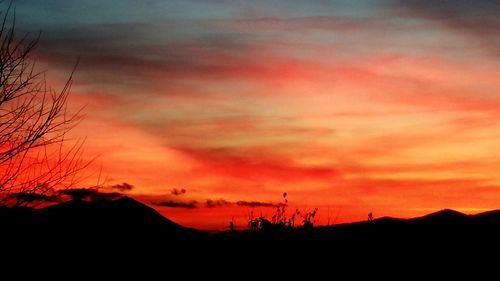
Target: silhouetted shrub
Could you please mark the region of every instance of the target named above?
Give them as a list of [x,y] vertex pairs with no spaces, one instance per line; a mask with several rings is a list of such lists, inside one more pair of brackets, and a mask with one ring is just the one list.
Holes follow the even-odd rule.
[[[280,204],[276,207],[275,213],[272,215],[271,220],[268,219],[262,214],[257,218],[254,217],[252,211],[248,220],[248,226],[251,230],[256,231],[260,231],[268,233],[273,232],[279,232],[292,229],[296,227],[295,222],[297,217],[301,216],[301,213],[299,209],[297,209],[289,216],[287,216],[288,201],[287,196],[287,192],[283,193],[284,203]],[[312,228],[314,225],[314,219],[317,213],[318,209],[316,207],[313,211],[304,213],[302,216],[302,227],[307,228]]]

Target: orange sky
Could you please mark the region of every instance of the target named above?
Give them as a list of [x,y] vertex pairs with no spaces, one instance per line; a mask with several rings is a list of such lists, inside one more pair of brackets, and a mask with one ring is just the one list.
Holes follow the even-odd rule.
[[[91,185],[100,169],[108,185],[126,182],[135,186],[129,194],[158,209],[162,214],[182,224],[205,229],[223,229],[234,216],[237,227],[245,227],[249,212],[271,214],[273,207],[251,207],[243,202],[281,203],[283,192],[288,192],[291,206],[307,210],[319,207],[318,223],[364,220],[370,211],[377,216],[414,216],[445,208],[476,212],[500,207],[500,126],[496,123],[500,114],[499,6],[489,1],[442,1],[434,6],[415,0],[403,4],[397,1],[343,1],[299,3],[286,1],[226,4],[218,1],[172,1],[168,6],[160,1],[133,2],[135,9],[110,9],[80,4],[61,5],[58,11],[49,6],[37,7],[43,11],[19,24],[24,29],[40,26],[44,31],[38,52],[40,66],[49,70],[48,77],[57,89],[77,58],[81,57],[70,102],[75,109],[85,104],[86,119],[73,131],[74,137],[86,137],[86,157],[100,156],[89,169]],[[28,1],[19,8],[20,16],[33,14],[37,3]],[[173,188],[186,191],[177,195],[172,194]],[[84,9],[99,11],[91,16]]]

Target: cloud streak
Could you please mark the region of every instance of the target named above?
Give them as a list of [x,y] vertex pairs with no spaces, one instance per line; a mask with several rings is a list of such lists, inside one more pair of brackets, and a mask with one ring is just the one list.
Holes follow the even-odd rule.
[[171,195],[178,196],[185,194],[187,191],[187,190],[183,188],[181,189],[173,188],[170,192]]
[[164,207],[174,208],[178,208],[193,209],[198,208],[198,202],[194,200],[188,201],[182,201],[166,200],[168,201],[163,201],[155,203],[154,204],[154,205]]
[[275,180],[285,182],[297,182],[310,179],[323,178],[333,178],[337,175],[335,169],[328,167],[320,167],[295,165],[288,159],[284,156],[273,153],[274,148],[256,148],[252,150],[240,151],[238,149],[224,148],[204,150],[206,149],[197,150],[182,148],[177,149],[197,160],[202,165],[200,169],[207,173],[228,177],[243,178],[250,180]]
[[57,193],[64,196],[68,196],[72,199],[77,200],[110,200],[120,198],[124,194],[117,192],[102,192],[97,189],[93,188],[73,188],[71,189],[61,190]]
[[210,199],[207,199],[205,202],[205,206],[208,208],[223,207],[227,206],[232,205],[232,203],[227,201],[223,199],[218,199],[214,200]]
[[149,202],[155,206],[173,208],[196,209],[201,208],[212,209],[216,208],[237,207],[249,207],[253,208],[255,207],[272,208],[284,206],[284,203],[278,203],[258,201],[257,200],[249,201],[241,200],[232,202],[221,198],[217,199],[206,199],[203,204],[197,200],[178,200],[171,198],[167,196],[157,195],[138,195],[136,198],[143,201]]
[[121,192],[130,191],[134,188],[134,186],[128,183],[124,182],[124,183],[113,185],[111,187],[112,189],[116,189]]
[[402,5],[410,14],[427,19],[440,22],[454,31],[468,36],[482,47],[496,56],[500,55],[500,50],[499,46],[500,40],[500,34],[497,32],[500,27],[500,20],[497,15],[500,11],[500,5],[497,1],[485,0],[472,1],[460,0],[448,0],[440,1],[436,3],[422,0],[413,0],[409,1],[394,1],[398,5]]
[[284,205],[285,204],[273,203],[268,202],[250,201],[238,201],[235,203],[239,206],[246,207],[267,207],[271,208],[280,207]]

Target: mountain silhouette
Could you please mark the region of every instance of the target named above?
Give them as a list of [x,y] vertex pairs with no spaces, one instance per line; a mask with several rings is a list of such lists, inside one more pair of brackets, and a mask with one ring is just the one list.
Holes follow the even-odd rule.
[[153,247],[169,242],[175,244],[202,239],[208,234],[204,232],[182,226],[166,218],[153,209],[129,197],[123,197],[115,200],[96,200],[92,201],[74,200],[61,203],[39,209],[27,208],[10,208],[4,207],[0,208],[0,223],[1,227],[0,238],[7,241],[12,241],[27,248],[40,248],[47,250],[47,246],[54,247],[61,251],[61,247],[70,246],[85,250],[104,248],[118,250],[124,244],[134,248]]
[[139,227],[143,229],[154,228],[161,228],[167,231],[178,232],[187,232],[187,229],[166,218],[153,209],[129,197],[123,197],[116,200],[99,200],[91,201],[73,200],[44,208],[38,211],[40,219],[46,223],[50,223],[54,226],[61,224],[78,228],[89,227],[97,225],[100,227],[112,229],[117,228],[135,228]]
[[432,223],[441,224],[460,223],[470,218],[465,214],[454,210],[448,209],[444,209],[421,217],[410,219],[410,222],[419,223],[434,224]]
[[419,217],[407,219],[384,217],[372,220],[311,228],[296,228],[280,232],[230,231],[210,233],[182,226],[166,218],[153,209],[129,197],[124,197],[114,200],[97,200],[91,201],[73,200],[38,209],[0,207],[0,239],[27,250],[50,251],[57,250],[68,255],[84,252],[96,253],[105,249],[111,259],[122,254],[128,256],[130,251],[146,253],[150,251],[167,252],[176,257],[189,254],[194,249],[207,253],[220,252],[237,256],[245,253],[266,252],[271,250],[275,252],[301,249],[307,251],[334,251],[338,253],[361,253],[430,251],[488,247],[499,244],[500,230],[500,210],[470,215],[447,209]]

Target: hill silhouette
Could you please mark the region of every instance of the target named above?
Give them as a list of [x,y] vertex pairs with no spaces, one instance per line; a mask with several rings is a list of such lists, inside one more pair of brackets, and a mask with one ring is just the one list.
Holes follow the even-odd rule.
[[125,244],[129,247],[134,248],[154,247],[166,243],[187,243],[187,241],[203,239],[207,233],[190,228],[184,227],[166,218],[153,209],[129,197],[124,197],[114,200],[97,200],[91,201],[73,200],[42,208],[36,209],[26,207],[14,208],[0,207],[1,239],[31,249],[60,249],[69,246],[87,250],[96,250],[101,248],[119,250],[121,246]]
[[0,238],[4,241],[11,241],[13,245],[45,250],[56,249],[71,254],[76,247],[80,251],[98,251],[105,249],[114,255],[131,249],[145,251],[167,251],[171,253],[188,253],[187,249],[207,249],[236,254],[283,249],[299,249],[311,251],[325,251],[373,253],[384,251],[414,251],[456,249],[458,244],[460,249],[499,244],[500,230],[500,210],[492,211],[474,215],[468,215],[452,210],[444,210],[416,218],[406,219],[384,217],[368,221],[349,223],[311,228],[296,228],[280,232],[228,231],[213,234],[184,227],[166,218],[153,209],[129,197],[124,197],[119,199],[87,201],[77,200],[69,201],[39,209],[0,207]]

